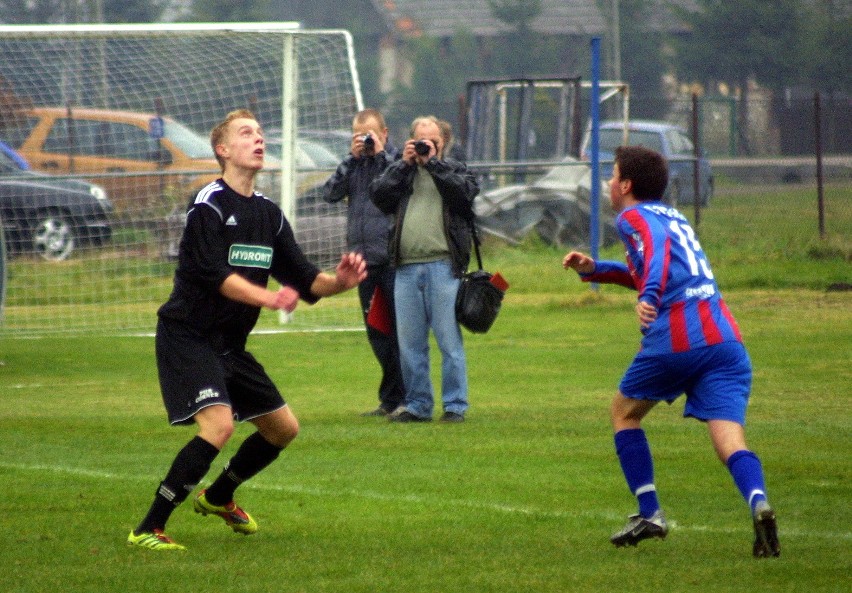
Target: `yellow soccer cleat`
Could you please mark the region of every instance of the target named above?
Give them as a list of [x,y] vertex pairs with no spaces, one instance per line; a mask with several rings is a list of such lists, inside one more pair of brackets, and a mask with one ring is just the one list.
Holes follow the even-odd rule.
[[153,550],[162,551],[174,550],[179,551],[186,551],[185,547],[179,544],[164,534],[161,529],[155,529],[151,532],[144,532],[138,535],[131,531],[127,539],[128,546],[136,546]]
[[224,519],[226,523],[234,532],[249,535],[255,533],[258,529],[257,524],[252,517],[232,501],[223,506],[214,505],[208,502],[206,498],[206,490],[202,490],[196,497],[193,504],[195,512],[199,513],[203,515],[214,514],[219,516]]

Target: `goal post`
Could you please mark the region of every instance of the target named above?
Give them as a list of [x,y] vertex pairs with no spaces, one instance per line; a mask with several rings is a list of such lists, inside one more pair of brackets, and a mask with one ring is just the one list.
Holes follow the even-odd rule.
[[[337,163],[314,153],[344,157],[322,138],[349,132],[353,115],[363,107],[351,34],[343,30],[307,30],[294,23],[227,23],[223,24],[39,25],[0,26],[0,139],[26,159],[30,172],[0,169],[0,206],[9,248],[3,333],[16,335],[62,333],[133,333],[153,330],[157,308],[169,295],[185,208],[195,193],[221,173],[209,145],[209,131],[230,109],[251,108],[267,133],[267,165],[258,178],[258,189],[282,204],[308,257],[324,270],[334,266],[345,247],[345,205],[323,204],[318,191]],[[284,329],[355,328],[362,324],[356,296],[349,294],[300,308]],[[72,186],[79,202],[87,192],[97,196],[104,214],[95,237],[91,213],[85,216],[61,189]],[[28,199],[10,204],[2,189],[13,182],[25,186]],[[261,331],[282,329],[278,315],[264,311],[258,326]]]

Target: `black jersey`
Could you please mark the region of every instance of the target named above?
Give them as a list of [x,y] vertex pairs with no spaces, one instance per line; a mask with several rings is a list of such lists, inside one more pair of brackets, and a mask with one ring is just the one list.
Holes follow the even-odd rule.
[[305,256],[296,242],[292,228],[279,207],[256,191],[250,198],[238,194],[220,178],[202,189],[188,209],[185,229],[180,245],[173,290],[169,300],[157,311],[160,318],[178,320],[200,332],[208,335],[225,349],[242,349],[259,316],[260,307],[240,303],[224,297],[218,290],[228,275],[236,272],[251,282],[266,287],[270,275],[280,283],[290,286],[299,292],[300,298],[312,304],[319,299],[310,292],[310,287],[320,272]]

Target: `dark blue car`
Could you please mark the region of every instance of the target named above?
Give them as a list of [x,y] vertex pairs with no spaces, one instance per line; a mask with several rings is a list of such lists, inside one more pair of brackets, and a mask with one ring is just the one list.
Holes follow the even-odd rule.
[[112,231],[110,224],[110,219],[113,208],[103,189],[96,185],[82,181],[36,174],[21,167],[21,159],[0,148],[0,222],[9,252],[13,254],[33,254],[48,260],[59,261],[67,258],[82,245],[101,245],[110,240]]
[[[665,122],[636,120],[628,123],[626,143],[624,123],[620,121],[607,121],[600,124],[599,156],[601,164],[601,178],[606,181],[611,177],[615,147],[622,145],[642,145],[661,153],[669,162],[669,183],[663,200],[672,204],[693,204],[695,195],[693,178],[694,146],[686,132],[678,126]],[[709,161],[703,151],[698,160],[700,205],[707,206],[713,194],[713,175]],[[582,155],[587,161],[590,157],[590,135],[588,131],[583,142]]]

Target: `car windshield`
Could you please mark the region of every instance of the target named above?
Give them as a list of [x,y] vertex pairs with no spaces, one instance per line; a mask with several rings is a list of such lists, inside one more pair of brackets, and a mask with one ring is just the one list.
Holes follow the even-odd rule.
[[311,159],[317,167],[328,167],[333,168],[338,165],[338,158],[329,150],[320,144],[300,139],[298,143],[299,148],[305,152]]
[[[629,130],[628,145],[633,146],[641,145],[661,153],[663,152],[663,148],[660,134],[655,132],[636,130]],[[601,151],[613,153],[615,148],[623,144],[623,129],[601,129],[599,145]]]
[[182,124],[172,121],[165,121],[165,137],[179,148],[184,153],[189,157],[195,159],[210,159],[214,158],[213,151],[207,138],[195,132]]

